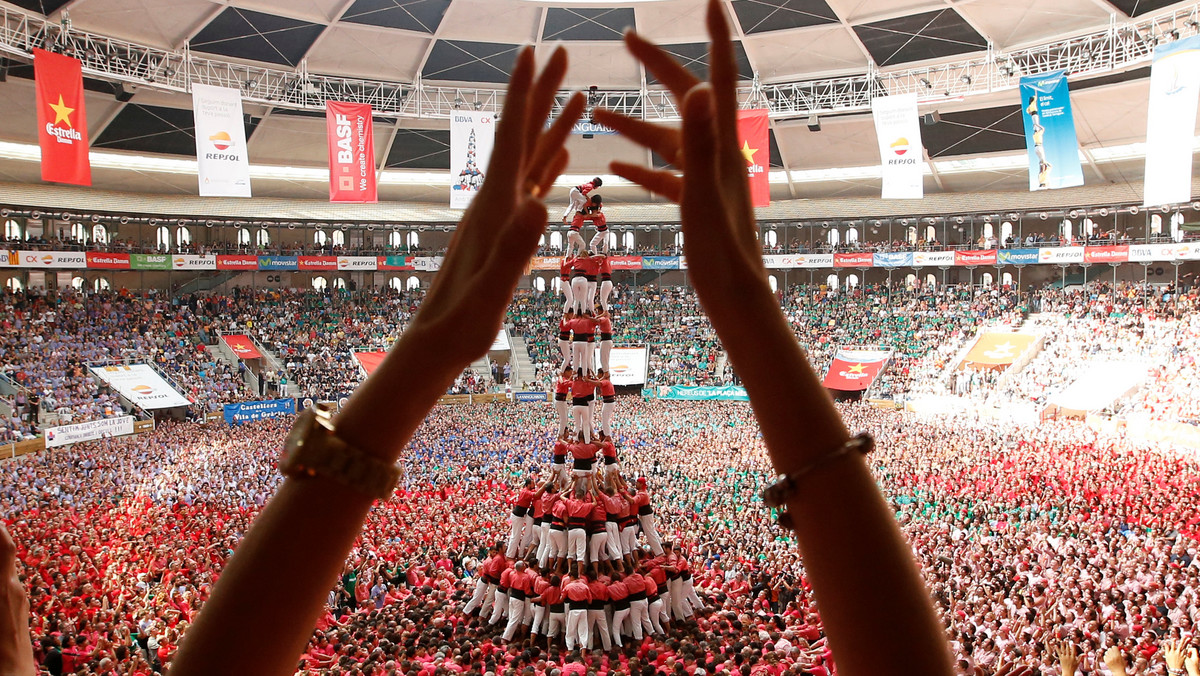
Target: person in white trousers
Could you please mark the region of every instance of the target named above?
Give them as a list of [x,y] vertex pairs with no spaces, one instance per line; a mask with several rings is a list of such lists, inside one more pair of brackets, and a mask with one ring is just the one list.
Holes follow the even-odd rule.
[[601,399],[600,408],[600,429],[605,436],[611,438],[612,434],[612,421],[615,410],[616,399],[614,387],[611,380],[611,374],[603,367],[597,373],[597,387]]
[[517,561],[513,566],[508,597],[508,621],[502,636],[503,642],[511,641],[520,625],[524,622],[528,608],[528,594],[532,586],[532,579],[526,569],[525,561]]
[[567,310],[564,314],[559,323],[558,345],[562,358],[562,362],[564,369],[570,369],[573,365],[572,327],[575,316],[572,310]]
[[509,596],[508,592],[514,569],[510,567],[505,569],[500,577],[500,581],[496,590],[495,599],[490,618],[488,620],[489,625],[497,625],[501,619],[508,614],[509,608]]
[[584,648],[588,645],[590,638],[587,615],[592,599],[591,589],[588,584],[586,576],[581,574],[580,578],[567,584],[563,589],[568,607],[565,637],[567,651],[574,651],[577,647]]
[[[587,614],[587,622],[589,630],[589,638],[594,639],[598,634],[602,648],[606,653],[612,650],[612,639],[609,629],[609,621],[606,610],[606,606],[608,602],[607,584],[599,579],[593,566],[589,571],[588,579],[593,598]],[[593,648],[593,641],[591,640],[583,646],[589,650]]]
[[595,335],[594,339],[599,342],[599,368],[607,373],[611,373],[610,368],[610,358],[614,343],[613,340],[614,335],[611,317],[605,309],[599,313],[596,317]]
[[559,282],[560,290],[564,296],[564,302],[563,309],[564,313],[569,311],[573,304],[573,296],[571,284],[571,274],[574,264],[574,257],[570,256],[564,256],[560,266],[560,273]]
[[572,187],[569,193],[569,203],[562,216],[562,223],[569,223],[573,216],[583,209],[589,201],[589,196],[592,191],[603,186],[603,181],[601,177],[596,177],[590,182]]
[[646,479],[640,476],[637,480],[638,491],[634,496],[634,502],[638,511],[638,519],[641,529],[654,556],[662,556],[664,551],[660,537],[656,529],[653,510],[646,486]]
[[522,542],[527,546],[529,541],[532,540],[533,521],[530,509],[534,500],[541,496],[545,489],[534,490],[535,482],[534,478],[529,478],[515,500],[510,518],[510,532],[506,550],[506,557],[513,560],[523,551]]

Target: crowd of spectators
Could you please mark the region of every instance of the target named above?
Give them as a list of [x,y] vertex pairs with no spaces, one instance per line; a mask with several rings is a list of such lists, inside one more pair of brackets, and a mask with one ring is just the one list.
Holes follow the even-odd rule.
[[[909,414],[855,405],[841,407],[849,428],[870,430],[880,440],[871,465],[919,559],[963,674],[994,674],[1011,662],[1048,676],[1061,676],[1051,642],[1064,638],[1080,647],[1085,671],[1094,674],[1104,648],[1115,645],[1126,655],[1131,676],[1164,675],[1160,644],[1170,638],[1194,639],[1200,604],[1200,460],[1176,450],[1138,446],[1073,423],[1057,422],[1029,428],[969,419],[921,419]],[[93,442],[0,464],[0,506],[18,544],[19,566],[30,590],[39,660],[64,666],[51,674],[160,674],[241,535],[279,481],[272,467],[289,419],[231,427],[190,423],[164,425],[148,435]],[[576,660],[561,647],[498,646],[492,634],[461,613],[488,545],[505,538],[510,503],[525,477],[545,472],[555,427],[550,405],[502,404],[437,408],[424,422],[402,459],[406,474],[397,497],[374,508],[297,670],[304,674],[532,673],[548,676]],[[749,405],[732,403],[643,401],[626,397],[620,400],[616,439],[625,475],[647,477],[663,539],[675,540],[692,562],[696,587],[706,606],[695,620],[619,653],[591,653],[583,669],[603,673],[657,673],[832,674],[833,666],[799,552],[755,497],[772,475]]]

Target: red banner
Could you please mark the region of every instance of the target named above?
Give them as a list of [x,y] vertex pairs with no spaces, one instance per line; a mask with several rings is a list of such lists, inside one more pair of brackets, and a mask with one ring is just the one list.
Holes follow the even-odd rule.
[[126,270],[131,268],[130,255],[123,253],[109,253],[87,252],[86,257],[86,263],[88,268],[101,269],[124,269]]
[[379,256],[377,259],[377,270],[382,271],[412,271],[416,268],[407,262],[407,258],[403,256]]
[[298,269],[304,271],[336,271],[338,268],[338,260],[336,256],[298,256]]
[[84,92],[80,60],[34,48],[37,114],[41,152],[42,180],[71,184],[91,186],[91,176]]
[[374,203],[378,201],[371,106],[367,104],[362,104],[327,101],[326,108],[330,174],[330,202]]
[[251,255],[217,255],[217,270],[258,270],[258,257]]
[[868,389],[887,362],[889,354],[881,351],[839,350],[835,356],[824,379],[823,384],[827,389],[843,391],[862,391]]
[[355,352],[354,356],[358,361],[368,376],[374,372],[386,357],[387,353],[383,351],[374,351],[372,352]]
[[971,251],[955,251],[955,266],[980,266],[984,265],[995,266],[997,263],[997,250],[975,250]]
[[611,256],[608,260],[612,270],[640,270],[642,267],[642,260],[640,256]]
[[245,335],[224,335],[222,338],[234,353],[244,360],[261,358],[262,354],[255,348],[251,339]]
[[738,110],[738,124],[739,146],[746,161],[752,207],[764,207],[770,205],[769,167],[770,163],[770,143],[768,110],[762,109]]
[[834,254],[834,268],[869,268],[873,267],[874,257],[872,253],[844,253],[844,254]]
[[1129,246],[1118,245],[1111,246],[1085,247],[1085,263],[1121,263],[1129,261]]

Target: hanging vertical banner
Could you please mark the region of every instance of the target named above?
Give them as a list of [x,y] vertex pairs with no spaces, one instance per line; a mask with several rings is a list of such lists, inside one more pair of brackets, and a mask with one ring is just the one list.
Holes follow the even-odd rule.
[[1191,195],[1193,141],[1200,84],[1200,36],[1193,36],[1156,47],[1150,81],[1150,95],[1147,126],[1144,206],[1153,206],[1190,201]]
[[1035,76],[1022,77],[1019,84],[1025,133],[1029,160],[1030,190],[1054,189],[1084,185],[1084,181],[1066,74],[1062,70]]
[[916,94],[872,98],[872,109],[881,159],[882,199],[923,199],[924,161]]
[[199,192],[200,196],[251,197],[251,189],[241,94],[237,89],[217,87],[193,83],[193,103],[198,164]]
[[88,133],[86,120],[84,92],[80,60],[34,48],[34,57],[38,134],[41,151],[41,171],[43,180],[85,186],[91,186]]
[[450,208],[466,209],[484,182],[484,169],[489,162],[494,141],[495,119],[493,113],[454,111],[451,118],[451,130],[450,167],[452,183],[450,197]]
[[378,201],[372,120],[372,107],[368,104],[363,104],[327,101],[326,109],[330,175],[330,202],[374,203]]
[[768,110],[762,109],[738,110],[738,132],[741,151],[746,161],[752,206],[763,207],[770,205],[769,167],[770,163],[770,139]]

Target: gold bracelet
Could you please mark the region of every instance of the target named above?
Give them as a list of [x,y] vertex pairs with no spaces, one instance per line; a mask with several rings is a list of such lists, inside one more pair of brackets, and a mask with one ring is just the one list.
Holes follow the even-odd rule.
[[869,433],[863,432],[853,437],[833,451],[814,460],[792,473],[779,475],[778,479],[762,492],[762,498],[765,506],[778,510],[777,521],[783,528],[794,529],[794,525],[790,514],[784,509],[787,502],[798,492],[800,479],[835,459],[855,451],[864,456],[870,453],[874,448],[874,439]]

